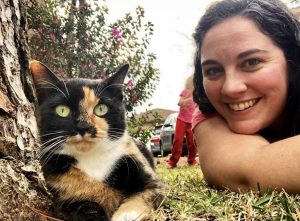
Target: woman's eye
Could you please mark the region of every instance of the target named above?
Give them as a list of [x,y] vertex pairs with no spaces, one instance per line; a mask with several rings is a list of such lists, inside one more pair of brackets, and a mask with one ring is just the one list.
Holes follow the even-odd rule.
[[59,105],[57,106],[56,106],[55,110],[57,115],[61,116],[59,117],[64,117],[64,118],[69,116],[71,112],[70,108],[68,106],[64,105]]
[[104,104],[98,104],[94,109],[94,114],[99,117],[103,116],[104,115],[108,112],[108,107]]
[[224,71],[222,67],[210,67],[212,68],[207,68],[203,70],[204,77],[205,75],[208,78],[215,78],[219,76],[220,74],[224,72]]
[[254,67],[259,64],[261,63],[261,61],[257,59],[250,59],[246,61],[241,65],[246,68],[250,68]]

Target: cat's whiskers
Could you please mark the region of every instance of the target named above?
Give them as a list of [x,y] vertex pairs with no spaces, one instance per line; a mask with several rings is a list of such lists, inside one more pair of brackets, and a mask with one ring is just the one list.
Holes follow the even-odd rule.
[[[127,178],[128,180],[129,176],[130,171],[128,162],[127,158],[122,158],[122,161],[126,163],[127,169]],[[126,155],[130,158],[131,158],[135,165],[138,171],[139,169],[138,164],[137,164],[135,159],[133,159],[135,158],[130,155]]]
[[42,135],[39,136],[41,137],[45,137],[58,134],[67,133],[67,131],[56,131],[54,132],[49,132]]
[[109,131],[117,134],[120,135],[124,134],[124,130],[122,131],[123,130],[116,131],[118,130],[109,130]]
[[61,136],[57,136],[47,140],[40,145],[41,148],[44,148],[50,144],[56,142],[58,140],[66,140],[66,137],[68,136],[62,135]]
[[120,136],[116,135],[109,135],[109,138],[112,138],[113,140],[117,140],[121,138],[122,134],[118,135]]
[[43,86],[43,88],[50,89],[54,89],[63,94],[63,95],[67,100],[69,97],[70,96],[66,96],[66,94],[56,85],[48,81],[44,80],[42,80],[42,81],[38,83],[41,85],[49,85],[53,87],[47,87]]
[[110,134],[109,132],[109,137],[118,138],[122,137],[125,131],[124,129],[109,128]]
[[42,157],[47,154],[50,153],[55,153],[57,149],[61,147],[60,144],[66,141],[64,140],[66,139],[56,139],[56,141],[53,141],[55,142],[49,144],[46,146],[44,146],[41,150],[39,154],[41,158]]
[[[100,144],[101,146],[105,146],[109,147],[112,146],[112,142],[115,142],[111,140],[110,137],[98,138],[97,137],[93,139],[95,139],[95,145]],[[100,150],[104,152],[102,153],[105,153],[110,151],[113,149],[108,148],[104,148]],[[126,144],[126,143],[125,141],[123,145],[122,144],[119,144],[120,149],[124,144],[125,146]],[[120,137],[116,137],[115,136],[116,140],[122,138]],[[113,152],[112,153],[113,155]]]
[[39,146],[42,148],[43,148],[43,147],[48,145],[50,143],[54,142],[59,139],[66,138],[66,136],[58,136],[56,137],[55,137],[44,142]]
[[105,133],[97,132],[95,136],[95,138],[102,139],[108,138],[107,137],[107,133]]
[[98,130],[96,134],[96,137],[101,139],[109,137],[119,138],[123,135],[125,130],[123,129],[113,128],[109,128],[109,132],[114,134],[112,135],[113,134],[108,134],[108,131],[99,129]]
[[123,161],[125,161],[127,168],[127,180],[129,176],[129,171],[130,171],[128,162],[126,158],[123,158]]
[[118,128],[114,128],[110,127],[109,130],[110,132],[114,132],[122,134],[124,134],[125,130],[126,129]]
[[119,128],[115,128],[111,127],[108,129],[112,130],[116,130],[117,132],[117,130],[121,131],[125,131],[125,129]]
[[50,159],[51,159],[54,154],[57,153],[58,149],[60,149],[61,145],[61,144],[65,141],[62,140],[58,141],[54,144],[52,144],[48,151],[41,151],[39,155],[40,155],[40,158],[43,163],[41,164],[45,165],[49,160]]
[[[45,156],[45,155],[50,153],[51,152],[55,152],[57,148],[55,147],[61,142],[65,142],[66,138],[66,136],[59,136],[48,140],[42,143],[40,146],[41,152],[40,150],[39,157],[41,158]],[[49,133],[48,135],[50,136]],[[60,147],[59,145],[58,148]],[[55,134],[54,132],[53,134]]]
[[101,83],[103,82],[100,82],[97,86],[95,92],[96,96],[97,94],[99,89],[101,89],[102,85]]
[[40,157],[41,158],[42,158],[47,155],[52,156],[60,146],[59,143],[60,145],[63,141],[64,143],[64,140],[59,140],[54,143],[48,146],[41,151],[39,155]]
[[64,86],[66,90],[67,96],[68,94],[68,98],[70,98],[70,96],[69,91],[65,82],[63,82]]
[[105,96],[101,96],[101,99],[106,99],[108,101],[112,101],[112,98],[110,97]]
[[[135,165],[138,170],[139,170],[139,167],[137,163],[135,158],[130,155],[126,155],[130,158],[131,158]],[[127,161],[127,160],[126,159],[126,161]]]
[[64,141],[65,143],[65,139],[61,140],[59,140],[50,145],[43,149],[42,150],[40,153],[40,158],[43,158],[42,162],[42,166],[46,165],[47,163],[52,157],[61,146],[60,143],[61,145]]

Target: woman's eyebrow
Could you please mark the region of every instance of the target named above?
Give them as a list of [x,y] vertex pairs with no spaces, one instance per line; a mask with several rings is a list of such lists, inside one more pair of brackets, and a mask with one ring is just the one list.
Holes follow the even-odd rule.
[[[258,49],[252,49],[242,52],[239,54],[237,56],[238,59],[241,59],[253,54],[258,53],[267,53],[267,51],[266,50]],[[212,59],[210,59],[203,61],[201,64],[201,66],[210,65],[214,65],[219,63],[217,61]]]
[[214,60],[210,59],[208,60],[206,60],[201,63],[201,66],[210,65],[218,64],[218,62]]
[[266,50],[258,49],[252,49],[245,51],[239,54],[238,54],[237,58],[240,59],[246,57],[255,53],[267,53],[267,52]]

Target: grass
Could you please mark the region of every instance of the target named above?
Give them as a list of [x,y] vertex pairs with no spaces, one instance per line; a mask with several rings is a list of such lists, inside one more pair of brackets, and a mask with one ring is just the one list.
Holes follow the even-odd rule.
[[260,220],[283,220],[290,221],[295,220],[300,220],[300,195],[292,196],[283,191],[282,192],[270,191],[266,193],[254,192],[243,193],[243,194],[234,193],[228,190],[223,191],[219,191],[209,187],[204,180],[199,166],[193,166],[191,167],[185,166],[170,170],[160,163],[156,170],[159,176],[166,186],[166,197],[159,209],[153,213],[153,220],[182,220],[186,221],[215,220],[251,220],[255,221]]

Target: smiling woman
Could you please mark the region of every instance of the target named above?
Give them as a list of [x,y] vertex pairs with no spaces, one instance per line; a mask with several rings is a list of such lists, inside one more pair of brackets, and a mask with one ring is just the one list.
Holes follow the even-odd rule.
[[[276,189],[283,189],[291,193],[300,193],[300,114],[300,78],[299,67],[300,43],[298,39],[300,24],[288,10],[284,4],[276,0],[224,0],[211,6],[199,22],[194,37],[197,46],[194,81],[195,85],[194,98],[202,112],[198,111],[195,115],[193,123],[195,136],[199,151],[199,156],[202,170],[208,183],[219,188],[227,187],[235,191],[244,191],[260,187],[263,191],[269,188]],[[217,112],[219,115],[210,115]]]

